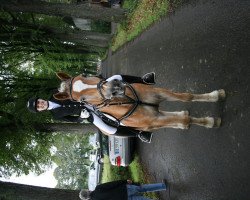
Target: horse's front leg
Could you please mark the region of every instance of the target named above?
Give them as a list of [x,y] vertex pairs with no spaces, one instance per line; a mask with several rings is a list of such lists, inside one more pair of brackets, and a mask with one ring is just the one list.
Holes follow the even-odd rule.
[[164,100],[171,101],[179,101],[188,102],[192,101],[193,102],[197,101],[202,102],[215,102],[219,100],[220,99],[224,99],[226,95],[225,96],[225,91],[222,89],[213,91],[213,92],[201,94],[183,93],[179,93],[173,92],[169,90],[161,88],[154,88],[155,97],[158,98],[158,99],[160,102]]

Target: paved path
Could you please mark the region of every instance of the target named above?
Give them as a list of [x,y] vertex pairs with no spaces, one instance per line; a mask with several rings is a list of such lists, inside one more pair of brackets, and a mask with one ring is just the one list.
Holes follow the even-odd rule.
[[[168,111],[189,110],[192,116],[221,116],[223,120],[223,127],[211,130],[200,127],[193,126],[188,130],[163,129],[155,132],[152,144],[138,143],[138,150],[143,162],[157,182],[163,178],[168,178],[172,184],[171,199],[190,200],[244,200],[250,198],[250,108],[250,96],[249,91],[250,77],[249,54],[250,50],[249,46],[250,42],[249,37],[250,33],[249,26],[250,0],[199,0],[183,6],[170,16],[163,19],[139,37],[106,60],[103,65],[103,74],[107,76],[123,73],[123,74],[142,75],[147,72],[155,71],[157,75],[157,86],[166,87],[176,91],[207,92],[217,89],[224,88],[228,94],[225,102],[215,103],[164,103],[160,106]],[[161,199],[166,199],[163,194]]]

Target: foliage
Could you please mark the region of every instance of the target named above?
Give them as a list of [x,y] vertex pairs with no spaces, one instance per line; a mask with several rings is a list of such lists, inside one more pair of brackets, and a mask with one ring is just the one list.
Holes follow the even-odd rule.
[[135,182],[142,183],[146,183],[147,181],[145,177],[145,173],[143,169],[142,165],[137,154],[134,159],[128,167],[118,167],[111,165],[110,160],[109,162],[109,157],[105,155],[104,160],[104,166],[102,176],[102,183],[118,180],[125,180],[130,179],[134,181]]
[[89,165],[90,163],[89,159],[86,155],[92,148],[88,142],[88,135],[71,134],[61,135],[63,134],[58,134],[54,137],[55,141],[54,145],[57,150],[53,157],[53,161],[59,166],[54,170],[54,175],[58,182],[56,187],[60,188],[69,189],[76,189],[87,188],[88,172]]
[[66,190],[54,188],[39,187],[35,186],[19,184],[15,183],[8,182],[4,182],[0,181],[0,199],[3,200],[43,200],[47,199],[52,200],[59,200],[57,199],[64,200],[69,200],[78,199],[79,197],[79,190]]
[[107,33],[111,33],[111,23],[109,22],[99,21],[95,21],[93,20],[91,24],[91,30],[96,32]]
[[[49,113],[32,114],[28,112],[26,107],[27,101],[30,97],[34,97],[49,98],[53,90],[58,87],[59,81],[56,79],[55,72],[60,71],[64,71],[73,75],[83,73],[95,75],[99,57],[105,54],[106,49],[89,45],[85,45],[70,36],[78,36],[83,33],[74,26],[66,22],[64,18],[39,14],[18,12],[19,13],[9,12],[0,8],[0,97],[0,127],[1,131],[0,136],[0,176],[8,177],[14,174],[18,175],[23,174],[27,174],[31,171],[39,174],[46,170],[51,163],[50,150],[53,145],[53,135],[37,132],[36,125],[43,123],[54,123]],[[68,0],[62,0],[59,2],[65,2]],[[97,24],[96,30],[99,28]],[[70,41],[74,39],[74,43]]]
[[129,12],[127,20],[126,20],[118,26],[118,30],[115,38],[114,39],[112,46],[112,50],[115,51],[125,43],[132,40],[141,33],[153,23],[160,19],[162,16],[166,15],[169,7],[169,0],[144,0],[140,1],[136,0],[125,0],[123,4],[123,8],[127,9]]
[[139,155],[135,155],[135,157],[131,164],[129,166],[129,170],[133,181],[139,183],[147,183],[146,177],[145,176],[145,172],[138,156]]
[[[7,177],[15,173],[15,174],[19,175],[23,173],[28,174],[30,170],[38,174],[42,173],[47,168],[46,165],[50,165],[50,151],[49,151],[52,141],[51,135],[43,134],[37,134],[33,127],[36,122],[40,122],[49,121],[50,118],[45,113],[34,118],[34,115],[27,112],[26,106],[26,102],[29,96],[39,94],[45,90],[41,89],[38,93],[40,87],[44,86],[48,87],[46,79],[44,80],[37,78],[30,79],[28,75],[26,77],[24,73],[9,73],[7,77],[2,70],[0,76],[1,99],[0,100],[0,125],[1,129],[0,152],[0,176]],[[33,79],[33,86],[31,83]]]
[[15,133],[7,134],[6,132],[1,134],[0,147],[1,148],[0,155],[0,176],[6,178],[14,174],[18,176],[22,174],[29,174],[30,171],[34,171],[35,173],[40,174],[44,172],[51,164],[50,155],[50,146],[52,141],[50,137],[42,134],[36,134],[19,131]]

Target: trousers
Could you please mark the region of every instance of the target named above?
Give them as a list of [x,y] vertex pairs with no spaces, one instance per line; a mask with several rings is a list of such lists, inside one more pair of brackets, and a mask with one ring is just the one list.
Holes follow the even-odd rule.
[[128,184],[127,187],[128,200],[150,200],[150,199],[145,197],[141,195],[141,193],[148,192],[152,192],[166,190],[168,186],[163,183],[156,183],[154,184],[147,184],[138,186],[136,185]]

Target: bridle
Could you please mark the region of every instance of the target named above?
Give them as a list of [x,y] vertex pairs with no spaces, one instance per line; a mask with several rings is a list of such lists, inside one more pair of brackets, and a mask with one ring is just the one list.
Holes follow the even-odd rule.
[[135,111],[139,104],[140,105],[146,105],[151,106],[158,107],[158,105],[144,102],[141,101],[138,96],[135,90],[132,85],[126,82],[122,81],[123,84],[129,88],[132,93],[134,97],[134,99],[125,94],[123,95],[129,100],[126,102],[110,102],[112,101],[111,99],[107,99],[104,95],[102,91],[102,86],[108,81],[101,80],[97,85],[97,89],[100,95],[103,99],[103,101],[99,104],[95,106],[99,109],[102,108],[106,106],[117,105],[132,104],[133,106],[125,115],[118,119],[119,123],[120,122],[125,119],[132,115]]
[[72,101],[76,102],[78,101],[74,99],[72,95],[72,84],[75,77],[74,77],[70,79],[70,84],[69,88],[70,92],[68,93],[70,93],[70,97]]

